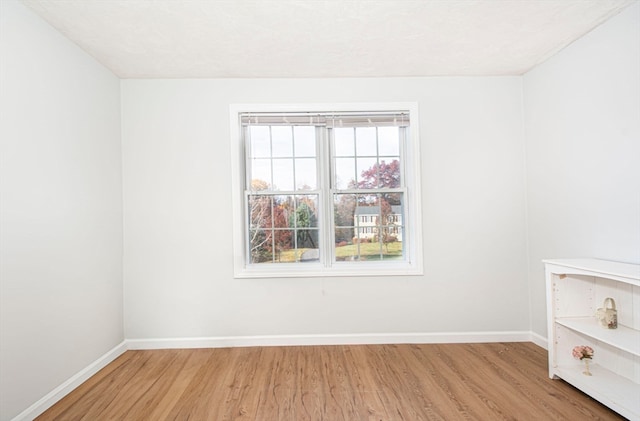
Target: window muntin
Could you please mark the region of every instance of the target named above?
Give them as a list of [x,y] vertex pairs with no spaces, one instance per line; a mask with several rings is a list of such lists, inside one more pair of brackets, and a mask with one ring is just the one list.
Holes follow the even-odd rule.
[[[410,142],[409,126],[411,111],[391,112],[375,110],[371,112],[277,112],[244,110],[236,113],[241,123],[243,146],[239,151],[244,158],[244,212],[246,216],[243,232],[244,258],[236,260],[236,276],[291,276],[400,273],[405,274],[421,273],[422,268],[416,259],[420,238],[407,230],[408,226],[419,228],[419,220],[414,217],[418,202],[409,200],[407,180],[417,185],[417,160],[406,160],[408,146],[417,152],[416,137]],[[366,269],[368,265],[376,265],[375,273]]]

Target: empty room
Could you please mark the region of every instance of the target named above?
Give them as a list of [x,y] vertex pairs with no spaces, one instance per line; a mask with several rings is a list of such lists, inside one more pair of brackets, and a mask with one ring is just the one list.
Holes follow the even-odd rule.
[[347,421],[640,419],[640,0],[0,0],[0,421],[47,420],[304,420]]

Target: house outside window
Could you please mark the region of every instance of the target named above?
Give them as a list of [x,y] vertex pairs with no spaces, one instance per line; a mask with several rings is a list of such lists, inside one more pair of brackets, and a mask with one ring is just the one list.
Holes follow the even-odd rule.
[[[399,206],[391,206],[388,212],[382,211],[379,206],[356,206],[354,214],[354,241],[360,241],[375,242],[382,241],[387,243],[397,241],[402,243],[402,208]],[[376,234],[380,232],[389,237],[378,238]]]
[[419,171],[419,146],[417,130],[417,104],[280,105],[235,105],[230,108],[231,119],[234,208],[234,268],[236,277],[297,277],[320,276],[411,275],[422,273]]

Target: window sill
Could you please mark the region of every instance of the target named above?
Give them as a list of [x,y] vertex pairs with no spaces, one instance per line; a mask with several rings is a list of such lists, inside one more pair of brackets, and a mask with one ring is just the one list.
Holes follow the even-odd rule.
[[329,268],[323,266],[319,264],[312,264],[306,263],[299,265],[293,263],[285,268],[280,268],[250,267],[236,270],[234,277],[240,279],[263,278],[299,278],[322,277],[356,277],[389,276],[419,276],[423,275],[423,268],[416,265],[411,265],[404,262],[400,264],[387,263],[389,262],[364,264],[360,262],[356,268],[350,263],[345,264],[337,263]]

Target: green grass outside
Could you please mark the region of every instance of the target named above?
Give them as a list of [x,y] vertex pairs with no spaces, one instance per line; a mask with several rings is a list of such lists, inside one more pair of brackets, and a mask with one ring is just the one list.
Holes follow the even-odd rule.
[[[361,243],[337,247],[335,248],[336,260],[345,260],[349,259],[353,256],[360,256],[360,260],[380,260],[380,247],[379,243]],[[394,242],[382,247],[382,258],[385,259],[402,257],[402,242]],[[285,250],[281,252],[278,261],[284,263],[299,261],[300,257],[309,248],[297,249]],[[359,247],[359,255],[358,252],[358,245]]]
[[362,260],[380,260],[380,251],[382,250],[382,258],[388,259],[389,258],[397,258],[402,256],[402,242],[393,242],[386,245],[382,245],[382,249],[378,243],[364,243],[348,245],[340,247],[336,247],[335,252],[336,256],[336,260],[344,260],[352,257],[353,256],[358,256],[358,250]]
[[302,254],[306,251],[311,249],[304,248],[302,249],[294,249],[284,250],[280,253],[278,262],[288,263],[293,262],[299,261]]

